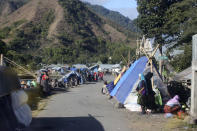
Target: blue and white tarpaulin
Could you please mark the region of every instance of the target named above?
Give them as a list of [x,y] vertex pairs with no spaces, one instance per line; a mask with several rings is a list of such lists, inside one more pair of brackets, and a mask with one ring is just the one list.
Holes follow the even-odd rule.
[[110,94],[111,96],[115,96],[118,101],[123,104],[126,99],[131,91],[134,85],[138,79],[139,78],[139,74],[143,73],[144,70],[148,61],[147,57],[143,56],[145,57],[142,57],[136,61],[132,65],[125,73],[119,81],[113,90]]

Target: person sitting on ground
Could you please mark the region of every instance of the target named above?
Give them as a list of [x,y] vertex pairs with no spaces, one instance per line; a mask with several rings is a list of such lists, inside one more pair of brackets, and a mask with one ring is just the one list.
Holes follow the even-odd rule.
[[108,93],[107,84],[108,84],[107,81],[104,81],[104,84],[101,91],[102,94],[110,94]]
[[164,112],[167,113],[175,114],[175,115],[181,110],[181,106],[179,100],[179,96],[177,95],[176,94],[173,98],[168,101],[164,107]]
[[157,107],[155,103],[155,96],[154,98],[155,93],[152,88],[151,82],[151,78],[153,75],[153,74],[149,72],[145,77],[143,76],[145,75],[141,74],[139,76],[140,81],[136,90],[137,90],[138,94],[138,99],[137,101],[140,106],[141,104],[142,114],[145,114],[147,109],[151,109],[152,111],[152,112],[156,110],[157,108]]

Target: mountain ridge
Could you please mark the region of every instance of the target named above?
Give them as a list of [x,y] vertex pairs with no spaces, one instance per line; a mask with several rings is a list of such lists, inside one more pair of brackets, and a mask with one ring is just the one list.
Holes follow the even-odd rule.
[[120,26],[124,27],[126,29],[131,31],[132,32],[137,32],[137,28],[133,21],[134,20],[132,20],[129,18],[125,16],[124,16],[120,13],[119,12],[110,10],[100,5],[94,5],[87,2],[84,2],[88,8],[89,8],[99,15],[100,15],[110,20],[115,23],[116,23]]
[[[78,0],[29,0],[29,1],[5,17],[0,17],[0,39],[6,42],[9,48],[7,55],[9,58],[21,62],[19,63],[27,64],[31,60],[33,64],[42,63],[57,63],[61,62],[70,63],[83,63],[87,61],[87,57],[89,57],[88,62],[95,62],[102,59],[103,61],[112,55],[112,63],[122,60],[117,56],[117,54],[112,53],[116,50],[120,51],[126,50],[132,46],[130,45],[136,46],[132,41],[133,39],[111,26],[108,22],[87,8],[83,3]],[[127,51],[124,51],[123,55],[126,56]]]

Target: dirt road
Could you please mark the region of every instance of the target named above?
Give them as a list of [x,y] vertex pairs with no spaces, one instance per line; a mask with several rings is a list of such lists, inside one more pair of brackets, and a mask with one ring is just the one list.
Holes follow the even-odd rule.
[[[113,100],[108,100],[107,97],[101,94],[101,88],[103,85],[102,81],[98,83],[90,83],[78,86],[79,87],[69,89],[69,91],[52,96],[44,110],[40,112],[38,116],[34,118],[31,126],[28,130],[44,131],[129,131],[133,130],[129,127],[129,121],[127,118],[127,112],[123,109],[118,109],[114,107]],[[111,78],[106,78],[109,79]]]

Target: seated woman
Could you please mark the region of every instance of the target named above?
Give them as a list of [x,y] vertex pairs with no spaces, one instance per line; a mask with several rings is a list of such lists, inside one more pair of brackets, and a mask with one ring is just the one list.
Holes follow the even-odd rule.
[[179,102],[179,96],[177,95],[176,94],[173,98],[168,101],[164,107],[164,112],[167,113],[177,114],[181,109],[181,106]]

